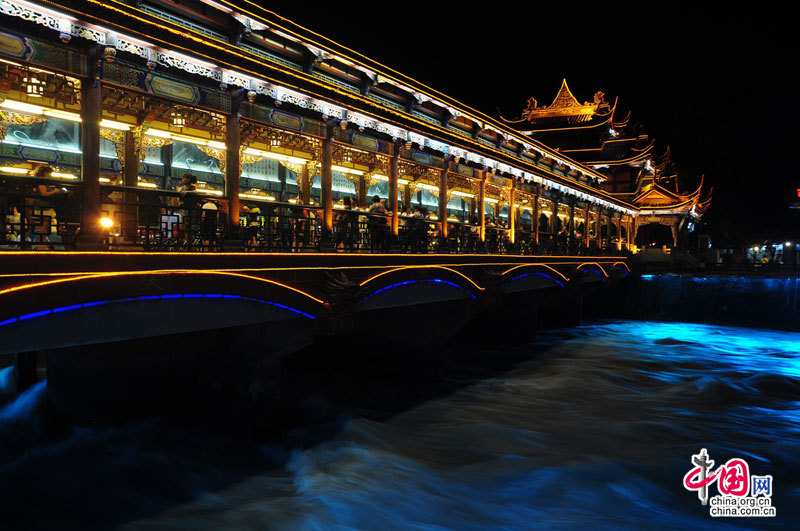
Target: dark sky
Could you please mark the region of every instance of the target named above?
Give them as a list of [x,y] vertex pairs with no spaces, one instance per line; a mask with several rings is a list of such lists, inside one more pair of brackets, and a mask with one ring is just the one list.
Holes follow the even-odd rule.
[[605,92],[609,100],[619,97],[621,111],[632,110],[632,119],[644,123],[646,131],[657,140],[657,153],[672,145],[672,160],[678,164],[687,187],[695,187],[701,173],[714,188],[714,203],[707,218],[714,233],[737,239],[800,236],[796,215],[791,217],[787,206],[800,182],[794,163],[798,99],[796,68],[797,35],[788,12],[752,9],[712,8],[664,4],[655,11],[646,9],[654,3],[623,4],[616,2],[596,2],[588,6],[570,2],[530,2],[528,8],[514,8],[512,3],[483,2],[473,7],[433,2],[391,4],[392,14],[375,10],[375,4],[348,3],[331,10],[309,9],[307,5],[276,9],[280,14],[375,59],[494,117],[498,108],[508,117],[516,117],[532,95],[541,103],[550,103],[564,76],[578,100],[589,100],[597,89]]

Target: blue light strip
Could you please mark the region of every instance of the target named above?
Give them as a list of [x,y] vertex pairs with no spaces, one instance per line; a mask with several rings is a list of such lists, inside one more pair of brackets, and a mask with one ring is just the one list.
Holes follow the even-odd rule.
[[223,294],[204,294],[173,294],[145,296],[112,300],[97,301],[71,305],[31,313],[8,319],[4,321],[0,321],[0,326],[2,326],[42,316],[112,303],[117,303],[138,301],[159,300],[199,298],[216,299],[222,298],[226,299],[245,300],[270,305],[280,309],[289,311],[313,320],[314,316],[286,305],[265,300],[237,295]]
[[503,284],[504,285],[508,283],[513,282],[521,278],[535,275],[544,277],[549,279],[556,283],[562,287],[566,287],[563,283],[549,275],[542,273],[537,272],[535,273],[527,273],[517,276],[513,278],[509,281]]
[[592,272],[596,274],[600,277],[603,282],[606,282],[606,280],[605,276],[596,270],[589,269],[585,269],[584,272]]
[[466,289],[456,283],[440,279],[427,279],[425,280],[415,280],[400,282],[386,286],[374,292],[360,301],[359,304],[376,295],[384,291],[400,286],[423,282],[428,282],[441,283],[456,287],[462,290],[475,300],[476,296]]

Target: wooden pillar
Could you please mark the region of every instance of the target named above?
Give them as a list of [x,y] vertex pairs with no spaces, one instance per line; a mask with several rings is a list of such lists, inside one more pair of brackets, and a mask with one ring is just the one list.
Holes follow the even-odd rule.
[[631,247],[635,246],[636,232],[637,234],[636,218],[632,215],[631,222],[631,237],[629,238]]
[[485,199],[486,181],[488,173],[484,168],[479,185],[478,206],[478,211],[480,226],[479,234],[481,242],[485,242],[486,234],[486,227],[485,218],[486,214],[485,207]]
[[[136,188],[138,185],[138,178],[139,160],[135,142],[134,133],[129,130],[124,133],[125,142],[124,157],[125,161],[123,169],[123,186]],[[124,197],[123,237],[125,241],[130,243],[136,241],[137,233],[137,207],[133,204],[138,202],[138,193],[125,192]]]
[[160,157],[163,162],[163,166],[162,166],[164,177],[164,188],[169,189],[171,184],[172,176],[173,145],[171,144],[164,145],[159,148],[160,152]]
[[444,157],[444,167],[441,169],[439,177],[439,195],[438,199],[439,207],[440,240],[446,241],[448,235],[447,212],[447,179],[450,163],[449,157]]
[[125,132],[125,162],[123,170],[123,185],[130,187],[138,187],[138,172],[140,163],[136,149],[135,141],[133,132],[129,130]]
[[392,214],[391,223],[391,234],[393,238],[397,237],[399,233],[398,191],[399,168],[400,146],[394,143],[393,149],[393,153],[390,159],[388,180],[389,208]]
[[621,233],[622,223],[622,212],[618,212],[617,221],[617,237],[618,241],[617,246],[618,251],[622,251],[622,237]]
[[673,249],[677,248],[677,244],[678,234],[676,222],[672,222],[670,225],[671,233],[672,233],[673,245]]
[[311,179],[314,177],[310,175],[308,163],[302,165],[301,172],[298,176],[301,180],[298,184],[298,190],[299,202],[302,204],[310,204]]
[[539,193],[537,192],[534,197],[533,210],[532,237],[532,244],[539,244],[539,219],[540,215],[539,202]]
[[81,97],[82,101],[81,114],[81,155],[83,190],[83,211],[80,237],[82,246],[87,245],[91,247],[98,246],[100,242],[101,229],[100,222],[101,215],[100,172],[100,128],[99,124],[102,118],[102,88],[99,81],[102,66],[99,48],[93,47],[88,55],[88,78],[83,80],[81,84]]
[[602,209],[598,206],[597,212],[596,235],[597,246],[599,250],[602,248]]
[[410,182],[409,184],[404,185],[403,194],[403,200],[405,208],[411,211],[411,199],[412,195]]
[[241,160],[240,155],[240,108],[241,98],[238,91],[231,96],[231,112],[226,119],[225,143],[226,147],[225,191],[229,202],[228,215],[229,236],[233,239],[239,239],[240,201],[239,195],[240,191]]
[[584,246],[588,249],[590,240],[589,233],[590,226],[589,209],[589,204],[590,203],[586,202],[584,213]]
[[515,243],[516,219],[516,209],[515,205],[516,197],[516,189],[517,181],[514,179],[512,179],[510,194],[509,213],[509,240],[512,245]]
[[628,245],[628,249],[629,251],[633,251],[633,216],[629,215],[628,218],[628,238],[626,242]]
[[360,206],[369,206],[370,202],[367,197],[368,186],[367,185],[367,181],[364,175],[360,175],[358,178],[357,195],[357,200]]
[[323,223],[322,227],[323,233],[323,241],[329,241],[331,237],[333,225],[332,173],[333,135],[332,126],[328,126],[326,133],[326,137],[322,140],[321,169],[321,206],[323,210]]
[[286,193],[287,177],[288,171],[287,167],[279,163],[278,168],[279,190],[278,201],[282,202],[286,202]]

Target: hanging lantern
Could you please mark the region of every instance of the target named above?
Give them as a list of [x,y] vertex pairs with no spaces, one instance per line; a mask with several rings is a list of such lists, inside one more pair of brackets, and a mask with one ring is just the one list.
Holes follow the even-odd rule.
[[270,140],[270,146],[273,148],[278,148],[281,146],[281,142],[280,141],[277,137],[273,136]]
[[172,121],[172,125],[177,128],[184,128],[186,120],[184,115],[181,112],[175,111],[170,114]]
[[43,96],[43,91],[44,87],[43,83],[39,80],[36,74],[31,73],[28,77],[23,78],[23,80],[26,84],[26,93],[28,97],[38,98]]

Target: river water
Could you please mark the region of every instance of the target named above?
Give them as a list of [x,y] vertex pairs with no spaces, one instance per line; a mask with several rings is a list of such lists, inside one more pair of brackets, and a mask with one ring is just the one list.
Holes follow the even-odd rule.
[[[44,381],[0,409],[0,529],[245,529],[633,529],[656,526],[662,529],[745,528],[796,528],[800,518],[800,333],[669,322],[605,321],[573,329],[541,332],[535,344],[517,347],[457,346],[439,363],[378,362],[376,353],[338,371],[330,365],[298,364],[287,377],[297,398],[288,414],[296,420],[281,445],[247,441],[154,419],[136,421],[112,428],[54,427],[47,422]],[[719,464],[737,456],[746,459],[752,474],[772,475],[775,518],[711,518],[696,496],[681,485],[701,447]]]

